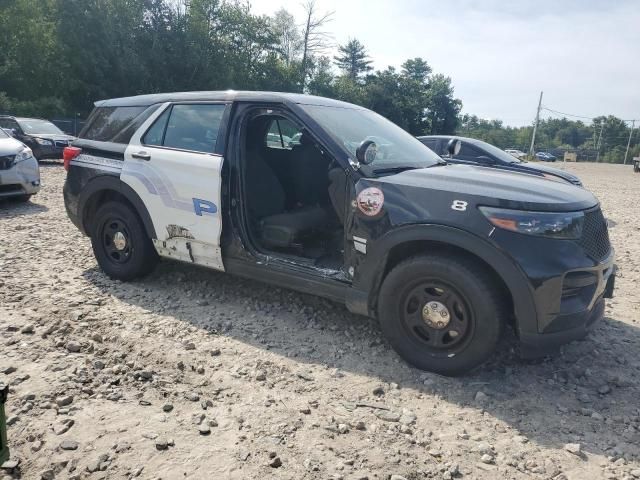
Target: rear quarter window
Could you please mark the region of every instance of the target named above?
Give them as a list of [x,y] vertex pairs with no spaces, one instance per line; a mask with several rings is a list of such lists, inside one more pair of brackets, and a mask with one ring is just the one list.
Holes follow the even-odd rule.
[[80,138],[96,141],[123,143],[128,143],[130,139],[140,125],[158,108],[158,104],[150,107],[146,106],[126,107],[97,107],[92,114],[90,119],[85,129],[79,134]]

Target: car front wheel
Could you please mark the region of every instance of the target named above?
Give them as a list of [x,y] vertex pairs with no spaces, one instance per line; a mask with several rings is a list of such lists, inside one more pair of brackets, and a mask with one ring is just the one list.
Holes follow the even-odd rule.
[[442,255],[421,255],[406,260],[392,269],[383,282],[379,298],[379,316],[381,329],[395,350],[409,363],[419,368],[441,374],[454,376],[463,374],[485,362],[495,350],[505,322],[506,310],[496,279],[481,266],[472,260]]
[[154,247],[146,232],[142,223],[136,212],[126,204],[119,202],[107,202],[96,213],[91,236],[91,241],[94,254],[101,269],[111,278],[126,281],[141,277],[151,272],[157,264],[158,257]]

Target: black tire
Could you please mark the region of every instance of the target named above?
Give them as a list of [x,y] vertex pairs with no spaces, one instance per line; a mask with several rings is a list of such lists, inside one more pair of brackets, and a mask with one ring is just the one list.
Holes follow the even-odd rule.
[[500,338],[506,318],[505,302],[495,278],[473,260],[442,255],[422,255],[407,259],[391,270],[384,280],[379,295],[379,319],[382,331],[398,354],[409,363],[421,369],[449,376],[461,375],[484,363],[493,353]]
[[[91,230],[91,241],[95,257],[99,265],[106,275],[113,279],[127,281],[147,275],[154,269],[158,261],[158,255],[150,239],[147,235],[141,220],[135,211],[129,205],[116,201],[106,203],[99,208],[95,215]],[[118,242],[113,242],[119,232],[123,235],[117,239],[121,241],[124,236],[124,246],[120,249],[116,247]]]
[[13,200],[16,202],[21,203],[25,203],[30,201],[32,195],[28,194],[24,194],[26,195],[21,195],[13,197]]

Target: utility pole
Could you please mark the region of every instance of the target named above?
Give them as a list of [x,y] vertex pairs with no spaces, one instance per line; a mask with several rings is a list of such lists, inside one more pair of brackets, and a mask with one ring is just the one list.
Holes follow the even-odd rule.
[[529,152],[529,157],[533,159],[534,153],[535,155],[534,148],[536,135],[539,122],[540,112],[541,108],[541,104],[543,96],[543,92],[541,91],[539,99],[539,101],[537,109],[536,118],[533,131],[531,144]]
[[600,151],[601,145],[602,137],[604,126],[605,120],[603,120],[602,123],[596,147],[597,149],[597,153],[596,162],[599,162]]
[[624,160],[624,164],[626,164],[631,141],[635,124],[635,120],[632,120],[632,123],[628,141],[625,154]]

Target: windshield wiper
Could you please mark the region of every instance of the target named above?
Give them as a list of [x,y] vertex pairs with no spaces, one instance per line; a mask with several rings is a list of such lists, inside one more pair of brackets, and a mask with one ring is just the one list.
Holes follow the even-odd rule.
[[412,170],[417,169],[424,168],[426,167],[408,166],[397,166],[395,167],[388,167],[386,168],[374,169],[373,172],[375,174],[400,173],[404,171]]

